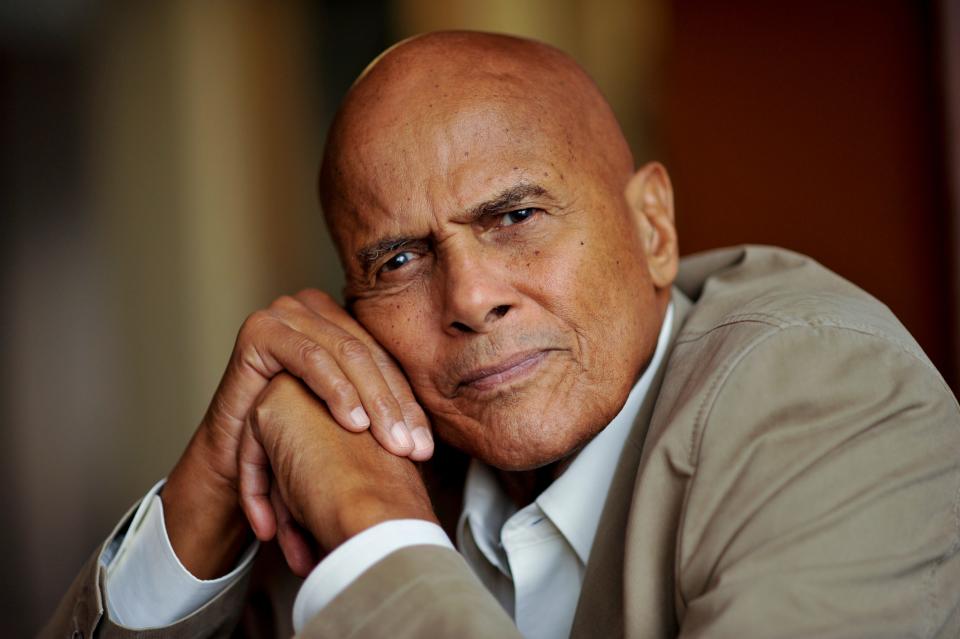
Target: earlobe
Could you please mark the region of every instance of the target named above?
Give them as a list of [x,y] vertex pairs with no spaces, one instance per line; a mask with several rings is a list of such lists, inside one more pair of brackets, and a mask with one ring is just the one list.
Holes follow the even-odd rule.
[[678,269],[678,255],[677,236],[674,221],[674,215],[672,187],[666,169],[658,162],[650,162],[641,167],[630,179],[625,190],[625,197],[633,219],[639,231],[652,281],[657,288],[666,288],[672,285]]

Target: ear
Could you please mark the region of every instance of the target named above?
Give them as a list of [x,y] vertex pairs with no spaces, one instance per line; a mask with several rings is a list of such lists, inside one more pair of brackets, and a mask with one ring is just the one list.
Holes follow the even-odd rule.
[[676,228],[674,222],[673,194],[667,170],[658,162],[650,162],[641,167],[628,181],[625,191],[625,197],[642,242],[649,271],[653,283],[659,289],[670,288],[677,274],[679,260]]

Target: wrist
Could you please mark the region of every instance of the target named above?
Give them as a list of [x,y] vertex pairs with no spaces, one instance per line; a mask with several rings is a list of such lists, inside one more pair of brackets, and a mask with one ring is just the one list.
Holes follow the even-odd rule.
[[413,496],[409,499],[399,499],[394,495],[389,501],[378,495],[353,495],[337,512],[335,521],[308,521],[308,528],[324,549],[329,552],[352,537],[367,529],[386,521],[405,519],[419,519],[439,524],[427,496]]
[[236,488],[210,466],[201,428],[196,435],[171,473],[160,495],[162,504],[167,535],[178,560],[193,575],[199,579],[213,579],[229,572],[251,538],[250,530],[239,503]]

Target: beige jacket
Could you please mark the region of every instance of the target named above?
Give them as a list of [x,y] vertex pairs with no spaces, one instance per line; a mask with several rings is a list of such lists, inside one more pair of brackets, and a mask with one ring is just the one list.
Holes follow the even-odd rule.
[[[683,260],[674,297],[677,313],[671,348],[621,456],[586,571],[572,637],[865,637],[960,637],[960,410],[955,399],[920,348],[885,306],[806,257],[767,247],[740,247],[701,254]],[[310,622],[303,637],[519,637],[513,624],[456,552],[439,547],[418,546],[395,552],[368,570]],[[104,614],[102,575],[93,558],[80,573],[43,636],[153,637],[230,636],[241,613],[245,584],[237,584],[180,624],[139,635],[114,626]]]

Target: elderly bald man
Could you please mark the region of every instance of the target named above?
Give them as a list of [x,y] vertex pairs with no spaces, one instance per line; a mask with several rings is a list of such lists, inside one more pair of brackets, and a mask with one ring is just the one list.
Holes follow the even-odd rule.
[[[588,76],[564,54],[544,45],[507,36],[442,32],[405,41],[378,58],[349,91],[330,133],[320,178],[323,209],[347,275],[346,310],[317,290],[282,298],[247,319],[209,411],[167,482],[154,488],[83,569],[46,630],[48,635],[123,636],[222,636],[239,621],[256,543],[276,538],[292,573],[306,577],[292,610],[295,629],[305,637],[525,636],[530,637],[956,636],[960,630],[960,418],[956,401],[913,339],[882,304],[805,257],[772,248],[741,247],[678,260],[672,191],[665,168],[653,162],[637,169],[613,114]],[[257,568],[242,621],[253,634],[289,634],[289,598],[299,587]],[[434,434],[441,443],[422,477],[416,464],[434,454]]]

